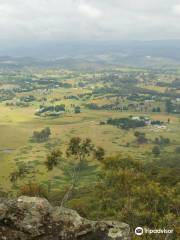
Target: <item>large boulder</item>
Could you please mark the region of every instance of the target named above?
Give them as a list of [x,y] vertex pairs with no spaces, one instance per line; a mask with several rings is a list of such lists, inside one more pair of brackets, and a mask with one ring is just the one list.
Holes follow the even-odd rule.
[[128,224],[112,221],[91,221],[81,217],[76,211],[60,207],[52,207],[46,199],[34,197],[29,197],[23,196],[15,200],[0,199],[0,240],[34,240],[32,239],[41,240],[130,240],[129,234],[130,230]]

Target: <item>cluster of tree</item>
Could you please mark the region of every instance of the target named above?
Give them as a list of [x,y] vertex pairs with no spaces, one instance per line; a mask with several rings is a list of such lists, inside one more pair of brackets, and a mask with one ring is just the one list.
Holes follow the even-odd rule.
[[146,139],[146,134],[144,132],[140,132],[136,131],[134,134],[134,135],[136,138],[138,144],[146,144],[148,141],[147,137]]
[[97,87],[99,88],[95,88],[92,93],[95,97],[96,96],[104,94],[112,93],[116,94],[120,93],[120,89],[111,87]]
[[159,107],[154,107],[152,110],[152,112],[161,112],[161,108]]
[[141,94],[135,93],[137,94],[134,93],[130,94],[128,97],[127,95],[127,99],[134,102],[137,101],[138,101],[153,100],[153,96],[149,94]]
[[59,87],[66,88],[72,88],[74,86],[72,84],[65,82],[60,82],[59,85]]
[[157,145],[153,147],[152,150],[152,154],[157,157],[158,156],[160,155],[161,151],[159,147],[159,145],[158,147]]
[[14,106],[21,107],[28,107],[29,105],[29,103],[20,101],[16,101],[18,102],[8,102],[7,101],[6,106],[10,106],[10,107]]
[[6,89],[0,89],[0,101],[12,100],[15,96],[14,92],[10,90]]
[[49,106],[40,106],[40,108],[35,114],[35,115],[40,116],[46,115],[53,116],[59,116],[60,111],[61,112],[65,112],[65,105],[63,104],[59,104],[61,105]]
[[[66,205],[77,210],[83,216],[94,219],[111,219],[126,222],[131,226],[133,237],[134,235],[133,229],[139,226],[153,228],[163,228],[167,225],[169,229],[175,229],[171,239],[178,239],[178,224],[177,220],[179,213],[179,191],[178,193],[180,179],[179,174],[180,168],[179,155],[174,154],[173,156],[168,155],[158,158],[154,161],[147,161],[143,162],[134,159],[128,155],[120,154],[108,157],[105,156],[105,152],[103,148],[95,146],[90,139],[82,139],[78,137],[73,137],[68,143],[64,154],[58,149],[52,150],[48,155],[46,159],[45,164],[47,171],[51,171],[55,168],[60,168],[63,172],[69,176],[69,186],[64,189],[59,196],[60,206]],[[89,164],[90,160],[97,161],[98,167],[95,174],[99,176],[95,181],[86,182],[84,186],[80,184],[81,172],[85,172],[86,168],[90,168]],[[20,188],[21,193],[32,196],[44,195],[44,190],[40,185],[34,184],[26,184]],[[28,173],[27,169],[22,169],[11,175],[12,181],[16,181],[16,178],[23,177]],[[46,197],[50,197],[53,178],[49,178],[49,189],[46,193]],[[158,235],[158,240],[168,239],[168,236]],[[144,137],[142,133],[137,133],[134,135]],[[59,192],[53,195],[53,201],[56,194],[57,201]],[[147,236],[143,235],[141,239],[145,240]],[[154,149],[154,155],[158,154],[156,150]],[[68,163],[68,168],[64,165]]]
[[26,79],[26,78],[24,79],[20,79],[20,81],[17,80],[13,83],[19,85],[20,85],[20,87],[13,89],[17,92],[29,92],[36,89],[51,89],[61,87],[66,88],[70,88],[73,86],[69,83],[56,81],[58,80],[56,79],[40,79],[32,80],[32,78]]
[[43,90],[57,88],[61,87],[66,88],[70,88],[73,86],[69,83],[56,81],[58,80],[56,79],[48,78],[46,79],[39,79],[33,80],[30,78],[28,79],[22,79],[14,81],[13,83],[18,85],[21,87],[14,88],[14,91],[17,92],[21,93],[22,92],[29,92],[36,89],[45,89]]
[[156,137],[154,141],[154,144],[161,145],[166,145],[170,144],[170,139],[169,138],[165,138],[162,136],[158,137]]
[[159,120],[151,120],[151,125],[161,125],[165,122],[163,122]]
[[[177,156],[172,158],[168,156],[164,159],[160,159],[149,163],[140,162],[126,155],[117,155],[104,158],[101,162],[101,169],[99,175],[99,180],[93,187],[92,185],[83,189],[73,198],[69,202],[69,206],[78,210],[82,215],[96,219],[102,218],[105,219],[114,219],[126,222],[130,224],[132,231],[132,236],[134,237],[134,230],[137,226],[153,228],[163,228],[167,225],[169,229],[174,229],[174,235],[171,236],[171,239],[178,239],[178,223],[177,219],[179,212],[179,200],[178,196],[179,180],[179,173],[180,167]],[[152,238],[160,240],[168,239],[168,236],[158,235],[158,238]],[[145,240],[147,236],[144,235],[140,238]]]
[[176,146],[175,152],[179,154],[180,154],[180,146],[178,146],[177,148]]
[[39,131],[34,131],[33,134],[32,139],[37,142],[43,142],[47,140],[48,140],[49,136],[50,138],[51,132],[51,131],[49,127],[47,127],[45,128],[38,132]]
[[170,83],[164,82],[158,82],[157,81],[156,86],[165,87],[170,87],[172,85]]
[[37,83],[40,85],[48,85],[46,86],[53,85],[57,85],[60,83],[55,79],[46,77],[46,79],[42,78],[38,80],[36,80],[36,84]]
[[92,110],[97,110],[101,108],[96,104],[94,103],[87,103],[89,104],[85,104],[85,107]]
[[40,89],[38,87],[32,84],[29,84],[28,82],[24,84],[22,84],[21,82],[20,87],[14,88],[13,91],[17,93],[31,92],[36,89]]
[[81,87],[82,88],[86,86],[86,83],[81,81],[82,82],[78,82],[78,87]]
[[79,106],[75,106],[74,109],[74,111],[76,114],[81,113],[81,107]]
[[29,95],[27,96],[22,96],[20,99],[20,101],[27,102],[32,102],[36,100],[36,99],[33,95]]
[[169,98],[165,103],[166,112],[169,113],[173,113],[174,109],[174,107],[172,102]]
[[70,83],[62,82],[59,81],[55,78],[50,77],[46,77],[46,79],[42,79],[36,80],[36,84],[37,82],[40,86],[43,85],[43,87],[49,89],[61,87],[64,88],[70,88],[73,86]]
[[140,119],[141,120],[138,120],[130,118],[119,118],[113,119],[111,118],[107,120],[107,124],[113,125],[121,128],[127,130],[131,128],[137,128],[146,126],[146,125],[145,121]]
[[175,88],[180,89],[180,79],[178,78],[176,78],[171,84],[170,86],[173,88]]
[[74,95],[70,95],[68,96],[64,96],[64,99],[69,99],[78,100],[80,98],[78,96]]
[[89,104],[85,104],[85,107],[89,109],[96,110],[114,110],[118,111],[118,110],[122,111],[126,111],[128,110],[128,106],[117,103],[109,104],[99,105],[92,103],[87,103]]

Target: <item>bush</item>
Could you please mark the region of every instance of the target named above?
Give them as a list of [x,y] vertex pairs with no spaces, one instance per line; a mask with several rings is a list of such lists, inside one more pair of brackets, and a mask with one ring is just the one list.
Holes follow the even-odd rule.
[[30,183],[26,184],[22,186],[21,185],[20,191],[20,195],[33,196],[42,197],[46,197],[47,193],[46,195],[46,191],[43,186],[36,183]]
[[76,114],[81,113],[81,108],[78,106],[77,105],[74,109],[74,111]]
[[48,127],[45,128],[40,131],[41,132],[35,131],[33,133],[33,140],[37,141],[38,142],[42,142],[47,140],[51,134],[50,128]]
[[137,143],[140,144],[144,144],[148,142],[148,140],[145,135],[145,133],[136,131],[134,134],[137,139]]
[[159,156],[160,154],[160,148],[158,146],[154,146],[152,150],[152,152],[155,156]]
[[180,147],[178,147],[175,149],[176,153],[180,153]]

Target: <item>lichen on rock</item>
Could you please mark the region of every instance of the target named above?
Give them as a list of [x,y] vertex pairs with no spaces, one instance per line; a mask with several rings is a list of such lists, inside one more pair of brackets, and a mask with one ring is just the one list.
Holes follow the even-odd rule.
[[32,239],[41,240],[130,240],[129,233],[130,230],[128,225],[124,223],[117,222],[111,221],[91,221],[87,219],[83,218],[75,211],[70,209],[59,207],[52,207],[50,203],[46,199],[35,197],[30,197],[22,196],[15,200],[9,199],[0,199],[0,240],[34,240]]

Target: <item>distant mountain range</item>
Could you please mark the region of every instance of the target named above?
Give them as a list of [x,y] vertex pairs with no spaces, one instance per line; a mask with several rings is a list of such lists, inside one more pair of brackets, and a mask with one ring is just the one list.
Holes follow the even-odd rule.
[[75,68],[79,69],[84,68],[92,69],[102,67],[120,66],[123,65],[145,67],[161,67],[180,66],[180,40],[168,40],[164,41],[161,40],[157,41],[131,41],[109,42],[95,42],[51,43],[32,46],[28,46],[19,48],[15,48],[11,50],[0,49],[0,67],[7,67],[16,68],[28,66],[35,67],[52,67]]

